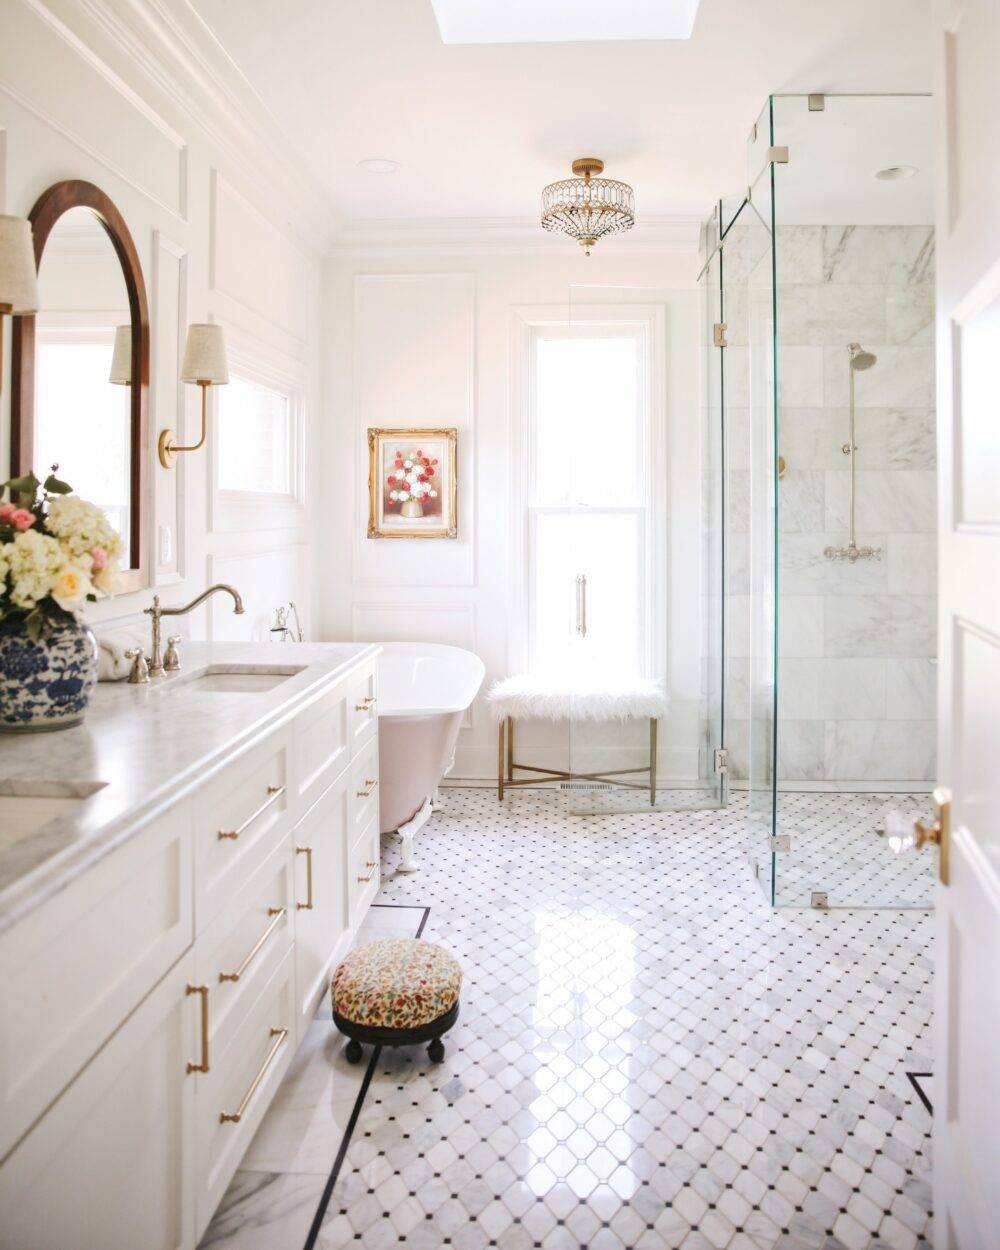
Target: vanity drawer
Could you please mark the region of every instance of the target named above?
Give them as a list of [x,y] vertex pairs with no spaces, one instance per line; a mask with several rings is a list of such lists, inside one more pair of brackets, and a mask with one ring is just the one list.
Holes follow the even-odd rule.
[[293,727],[295,770],[295,787],[299,811],[306,811],[347,765],[350,755],[349,682],[345,679],[296,717]]
[[288,792],[290,731],[283,729],[233,762],[193,796],[195,840],[195,931],[202,932],[230,898],[245,884],[278,843],[291,832],[290,797]]
[[376,737],[368,743],[352,763],[351,774],[350,796],[352,809],[352,840],[374,820],[377,825],[379,808],[378,761],[378,741]]
[[356,929],[378,891],[380,883],[380,838],[377,820],[356,839],[348,858],[348,887],[350,902],[350,921],[352,929]]
[[271,853],[246,884],[218,915],[196,944],[196,983],[207,988],[206,1006],[210,1057],[225,1050],[245,1013],[292,945],[295,920],[295,906],[292,864],[287,845],[281,843]]
[[185,800],[144,828],[0,938],[0,1159],[192,943],[193,938],[191,808]]
[[204,1231],[220,1201],[290,1063],[295,1047],[293,955],[289,951],[234,1033],[228,1047],[210,1058],[210,1072],[197,1075],[196,1106],[196,1242]]
[[375,667],[374,662],[348,680],[348,709],[350,720],[351,751],[353,756],[376,732],[378,712],[376,698],[376,684]]

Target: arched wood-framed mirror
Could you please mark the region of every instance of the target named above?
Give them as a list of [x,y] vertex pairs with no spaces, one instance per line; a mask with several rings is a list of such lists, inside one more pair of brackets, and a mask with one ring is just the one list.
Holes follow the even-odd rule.
[[[33,470],[44,479],[51,463],[59,462],[59,474],[83,497],[104,507],[124,542],[120,594],[148,586],[148,463],[149,319],[145,285],[134,241],[119,210],[101,188],[81,180],[57,182],[42,194],[30,213],[40,294],[38,315],[13,317],[11,423],[11,465],[14,476]],[[126,343],[115,355],[116,335]]]

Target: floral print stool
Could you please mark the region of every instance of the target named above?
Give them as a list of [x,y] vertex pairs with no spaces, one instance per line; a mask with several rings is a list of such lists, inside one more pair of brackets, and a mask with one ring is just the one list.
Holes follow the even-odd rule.
[[444,1048],[441,1038],[454,1024],[458,1015],[462,972],[459,963],[445,948],[421,939],[395,938],[375,940],[351,952],[337,968],[332,979],[333,1019],[339,1030],[350,1039],[345,1053],[349,1061],[356,1064],[363,1056],[362,1043],[396,1046],[430,1042],[428,1053],[432,1063],[443,1062]]

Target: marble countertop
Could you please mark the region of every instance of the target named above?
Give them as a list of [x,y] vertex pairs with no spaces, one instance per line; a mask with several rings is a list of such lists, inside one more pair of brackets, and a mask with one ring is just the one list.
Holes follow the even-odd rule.
[[[379,647],[368,644],[185,643],[181,646],[183,669],[146,684],[99,683],[82,726],[48,733],[0,736],[0,933],[65,886],[223,766],[231,756],[282,723],[360,663],[378,655]],[[264,669],[292,674],[271,690],[230,692],[208,689],[196,679],[207,672],[250,673]]]

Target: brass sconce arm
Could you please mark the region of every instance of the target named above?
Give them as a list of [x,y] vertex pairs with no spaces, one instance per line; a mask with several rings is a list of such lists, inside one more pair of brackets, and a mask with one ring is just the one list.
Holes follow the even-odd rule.
[[205,444],[207,436],[207,399],[208,387],[213,384],[208,381],[198,380],[197,384],[201,391],[201,430],[199,439],[196,443],[185,445],[178,444],[174,440],[176,436],[172,429],[166,428],[161,431],[158,441],[158,454],[161,465],[165,468],[173,467],[179,453],[196,451],[201,449]]

